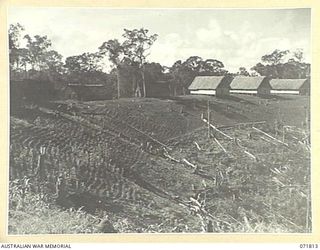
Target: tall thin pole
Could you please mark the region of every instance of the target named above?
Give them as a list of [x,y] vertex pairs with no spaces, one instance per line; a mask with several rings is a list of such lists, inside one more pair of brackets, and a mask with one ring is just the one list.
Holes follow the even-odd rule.
[[116,70],[117,76],[117,96],[119,100],[120,98],[120,68],[118,65]]
[[207,110],[208,124],[208,138],[210,138],[210,102],[208,99],[207,106]]
[[145,66],[143,61],[141,76],[142,75],[143,90],[143,96],[144,98],[147,97],[146,90],[145,75],[144,71],[145,73]]
[[305,106],[305,119],[306,127],[306,131],[309,131],[309,120],[308,117],[309,119],[308,115],[309,116],[308,112],[308,108],[309,107]]
[[309,202],[309,192],[307,195],[307,200],[306,198],[307,202],[306,215],[306,233],[310,232],[309,231],[309,208],[310,210],[309,205],[310,205]]

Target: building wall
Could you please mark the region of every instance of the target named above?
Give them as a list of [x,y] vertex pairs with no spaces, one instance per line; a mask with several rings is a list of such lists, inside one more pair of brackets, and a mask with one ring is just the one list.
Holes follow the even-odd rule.
[[306,88],[302,88],[299,90],[299,94],[302,95],[310,95],[310,89]]
[[269,95],[270,93],[270,88],[264,87],[259,87],[257,92],[259,93],[257,94],[264,95]]
[[216,91],[216,95],[218,96],[222,96],[229,95],[229,89],[227,88],[217,88]]
[[300,91],[298,90],[271,90],[271,94],[292,94],[299,95],[300,93]]
[[216,90],[190,90],[190,94],[194,94],[207,95],[216,95]]
[[256,90],[230,90],[230,93],[234,93],[245,94],[256,94],[259,92]]
[[299,89],[301,95],[310,95],[310,79],[308,79],[303,85],[300,89],[300,91]]

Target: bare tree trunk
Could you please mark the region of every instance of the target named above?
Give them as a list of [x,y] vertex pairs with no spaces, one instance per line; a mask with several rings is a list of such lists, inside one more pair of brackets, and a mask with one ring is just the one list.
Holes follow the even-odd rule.
[[18,71],[19,69],[19,57],[16,61],[16,65]]
[[117,98],[120,99],[120,79],[119,81],[120,75],[120,71],[119,73],[120,70],[118,65],[116,69],[117,81]]
[[136,86],[138,86],[137,91],[137,95],[140,99],[142,96],[142,94],[141,89],[139,84]]
[[145,68],[143,64],[141,74],[142,78],[143,90],[143,96],[145,99],[146,95],[146,88],[145,79],[144,68]]
[[132,94],[134,97],[138,97],[136,96],[137,94],[137,82],[135,74],[135,72],[132,76]]
[[138,98],[142,97],[141,88],[139,82],[137,78],[136,71],[133,75],[133,82],[134,86],[133,91],[134,91],[133,93],[134,97],[138,97]]

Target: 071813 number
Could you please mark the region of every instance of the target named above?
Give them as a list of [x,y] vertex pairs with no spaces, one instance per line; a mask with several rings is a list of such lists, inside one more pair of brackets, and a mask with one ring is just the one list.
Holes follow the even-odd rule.
[[318,248],[318,244],[300,244],[300,248],[303,249],[314,249]]

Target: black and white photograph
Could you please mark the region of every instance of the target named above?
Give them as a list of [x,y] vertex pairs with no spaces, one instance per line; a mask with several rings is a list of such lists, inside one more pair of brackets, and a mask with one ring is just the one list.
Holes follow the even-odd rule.
[[314,222],[311,183],[311,115],[310,110],[311,80],[311,8],[227,8],[139,8],[37,7],[10,6],[7,12],[8,61],[10,102],[7,235],[79,234],[130,234],[134,233],[179,234],[312,234]]

